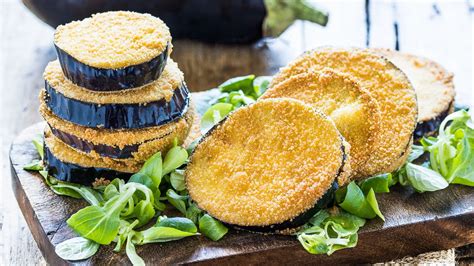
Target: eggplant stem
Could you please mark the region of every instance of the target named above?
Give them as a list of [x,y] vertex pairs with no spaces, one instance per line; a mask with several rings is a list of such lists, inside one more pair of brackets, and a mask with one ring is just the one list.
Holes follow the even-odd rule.
[[283,33],[293,22],[299,19],[313,22],[323,26],[326,26],[329,17],[328,13],[314,6],[314,4],[307,0],[264,0],[267,11],[267,15],[265,18],[263,25],[263,34],[267,37],[276,37]]

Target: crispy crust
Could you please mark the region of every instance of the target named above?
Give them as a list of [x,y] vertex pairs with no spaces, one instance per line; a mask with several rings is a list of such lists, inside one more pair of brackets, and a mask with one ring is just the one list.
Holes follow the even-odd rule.
[[[188,111],[182,119],[162,126],[148,128],[135,130],[111,130],[83,127],[63,120],[54,115],[42,102],[40,105],[40,112],[51,128],[53,128],[77,138],[81,141],[85,142],[88,147],[96,145],[104,145],[113,148],[117,148],[122,150],[128,146],[137,146],[134,152],[131,153],[131,157],[125,160],[133,159],[139,162],[144,162],[152,155],[158,151],[165,152],[172,147],[175,139],[177,140],[179,145],[183,143],[187,137],[196,115],[193,107]],[[104,154],[99,154],[96,150],[86,151],[75,148],[80,152],[84,152],[95,158],[108,157]],[[61,137],[56,133],[56,137]],[[114,158],[116,161],[121,159]]]
[[87,167],[102,168],[111,169],[119,172],[128,173],[132,173],[136,172],[140,170],[142,164],[137,162],[133,160],[120,160],[120,161],[102,157],[100,158],[95,158],[85,154],[77,151],[60,140],[54,136],[51,132],[49,127],[46,127],[44,134],[45,144],[54,156],[58,159],[63,162],[75,164],[82,167]]
[[161,54],[165,49],[167,44],[171,42],[171,37],[169,29],[163,21],[148,14],[144,14],[126,11],[114,11],[95,14],[90,17],[80,21],[74,21],[58,27],[54,35],[54,44],[66,52],[79,61],[93,67],[111,69],[116,69],[147,62]]
[[63,95],[68,98],[75,99],[84,102],[99,104],[130,104],[135,103],[144,104],[157,101],[164,99],[170,101],[174,93],[175,89],[179,88],[184,79],[184,75],[179,69],[177,64],[169,58],[166,66],[159,79],[152,83],[138,88],[110,92],[98,91],[94,91],[75,85],[65,77],[58,60],[53,61],[48,64],[43,75],[46,83]]
[[455,92],[453,80],[453,74],[449,72],[439,64],[429,59],[422,57],[387,49],[374,49],[372,50],[386,57],[406,73],[411,82],[414,86],[418,101],[418,123],[423,123],[435,119],[442,113],[450,110],[455,98]]
[[200,207],[221,221],[238,226],[265,226],[282,223],[292,219],[311,209],[329,188],[338,174],[344,175],[344,158],[345,154],[343,137],[339,133],[333,122],[324,115],[303,102],[287,98],[262,100],[237,110],[217,125],[204,136],[191,157],[185,175],[187,187],[191,197]]
[[330,69],[326,69],[322,71],[311,71],[307,73],[294,76],[268,89],[260,99],[288,97],[301,100],[328,115],[335,123],[340,132],[349,143],[351,147],[351,166],[352,168],[351,179],[355,179],[367,177],[370,173],[365,169],[371,154],[371,148],[377,138],[381,123],[380,112],[378,104],[368,91],[364,89],[347,75],[336,72]]
[[391,172],[399,168],[400,160],[400,156],[405,150],[407,144],[411,141],[417,118],[417,104],[414,89],[407,77],[392,63],[381,56],[367,50],[354,48],[348,49],[326,47],[307,52],[285,67],[274,77],[270,86],[273,87],[292,76],[314,70],[321,70],[327,67],[348,74],[369,91],[379,104],[381,115],[381,128],[377,139],[371,149],[371,157],[366,169],[367,177],[379,173]]
[[168,134],[173,131],[180,131],[187,127],[195,112],[193,107],[186,113],[184,117],[175,122],[166,124],[161,126],[151,127],[141,129],[111,130],[86,127],[74,124],[61,119],[53,114],[47,107],[44,101],[40,101],[40,106],[39,111],[49,125],[60,130],[77,136],[94,144],[105,144],[110,146],[122,148],[126,145],[133,144],[139,144]]

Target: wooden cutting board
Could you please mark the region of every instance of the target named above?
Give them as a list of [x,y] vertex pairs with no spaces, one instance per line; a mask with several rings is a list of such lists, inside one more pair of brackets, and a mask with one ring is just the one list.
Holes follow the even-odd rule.
[[[452,248],[474,243],[474,189],[470,187],[453,185],[441,191],[419,194],[410,189],[396,185],[390,193],[377,195],[381,210],[386,218],[385,223],[379,219],[370,220],[360,231],[358,245],[354,248],[339,251],[330,256],[322,255],[312,255],[306,252],[293,236],[265,235],[242,231],[232,230],[220,241],[213,242],[201,236],[162,244],[154,244],[138,247],[137,251],[147,264],[186,264],[190,263],[209,264],[309,264],[318,263],[331,264],[354,263],[371,263],[387,261],[427,252]],[[13,188],[16,198],[31,231],[43,255],[49,264],[56,265],[69,264],[56,255],[54,248],[58,243],[75,236],[74,232],[67,226],[66,221],[71,215],[86,205],[85,201],[59,196],[50,191],[39,174],[23,170],[23,166],[39,157],[30,140],[42,132],[45,123],[38,123],[22,131],[11,146],[10,155]],[[130,264],[125,253],[113,253],[113,246],[102,247],[97,254],[88,260],[78,263],[102,265]],[[217,92],[212,90],[204,93],[193,93],[193,97],[199,113],[206,109],[208,102]]]

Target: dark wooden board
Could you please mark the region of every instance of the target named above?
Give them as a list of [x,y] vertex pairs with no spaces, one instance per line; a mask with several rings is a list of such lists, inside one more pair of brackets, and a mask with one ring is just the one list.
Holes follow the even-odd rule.
[[[195,237],[169,243],[143,246],[138,248],[138,252],[147,263],[160,264],[193,263],[257,264],[332,263],[370,263],[386,261],[427,252],[462,246],[474,242],[474,189],[469,187],[453,185],[439,192],[419,194],[408,188],[395,186],[391,193],[377,195],[381,209],[386,218],[385,223],[378,219],[369,221],[359,234],[359,242],[356,248],[339,251],[330,256],[308,254],[294,237],[288,236],[258,234],[233,230],[219,242],[212,242],[203,237]],[[26,129],[16,138],[11,147],[10,155],[13,191],[29,227],[43,255],[49,263],[54,265],[67,263],[54,254],[54,246],[61,242],[74,236],[66,221],[70,215],[86,205],[85,201],[58,196],[51,192],[38,174],[22,170],[22,166],[39,157],[30,141],[43,131],[44,123],[38,123]],[[112,252],[112,247],[102,247],[96,256],[82,263],[91,264],[129,264],[126,254]],[[205,99],[211,92],[194,94],[194,101],[202,112],[206,105]]]

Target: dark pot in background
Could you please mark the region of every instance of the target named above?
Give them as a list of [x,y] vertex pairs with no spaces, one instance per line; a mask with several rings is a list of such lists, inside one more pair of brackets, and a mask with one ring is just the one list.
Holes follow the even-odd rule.
[[278,36],[297,19],[309,20],[322,25],[326,25],[328,18],[327,14],[317,9],[305,0],[175,0],[52,0],[23,0],[24,4],[37,16],[42,20],[53,27],[75,20],[79,20],[99,12],[122,10],[134,11],[144,13],[149,13],[160,18],[169,26],[174,39],[189,39],[213,43],[253,43],[265,36]]

